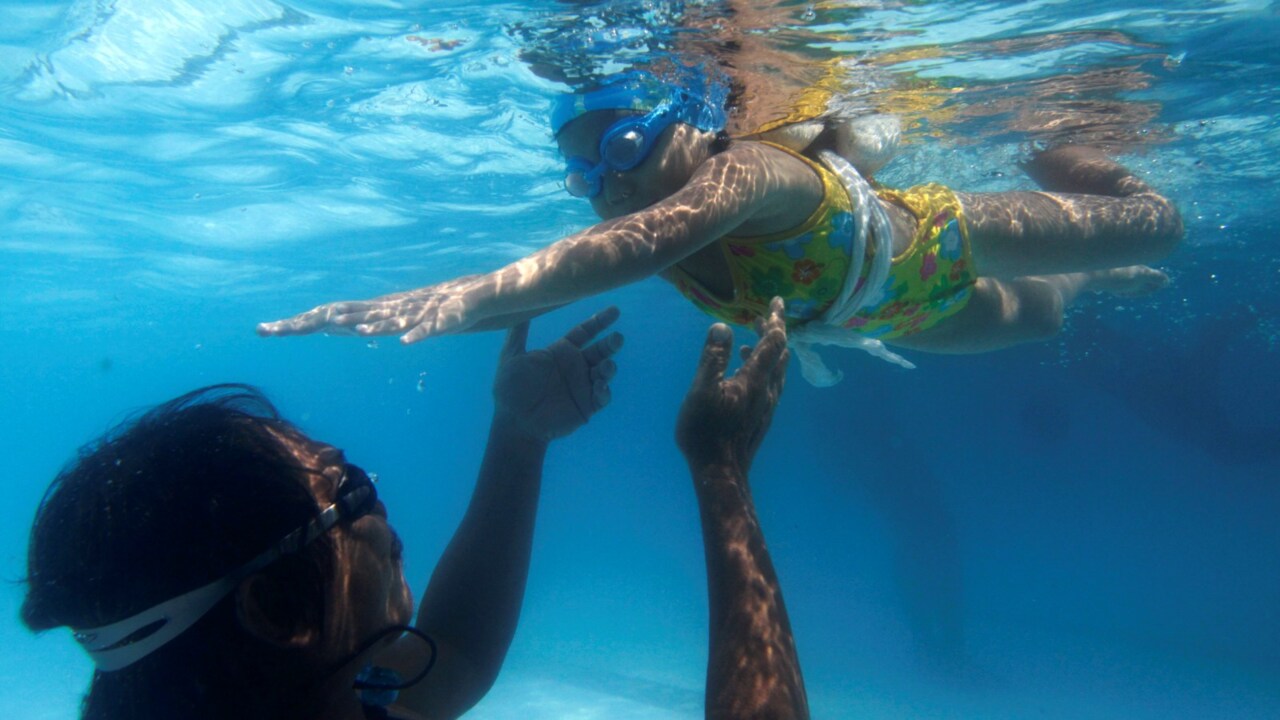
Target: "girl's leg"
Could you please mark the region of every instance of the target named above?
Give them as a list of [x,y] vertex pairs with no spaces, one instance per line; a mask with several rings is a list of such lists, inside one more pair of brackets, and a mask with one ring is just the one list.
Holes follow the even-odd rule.
[[920,333],[891,341],[893,345],[930,352],[963,354],[992,351],[1024,343],[1049,339],[1060,333],[1066,308],[1082,291],[1105,292],[1126,296],[1144,295],[1166,286],[1169,278],[1160,271],[1144,266],[1132,266],[1091,272],[1022,277],[1009,280],[979,279],[966,306],[955,315]]
[[1039,154],[1025,166],[1029,174],[1051,192],[1019,192],[974,194],[958,193],[967,217],[975,266],[983,276],[1010,278],[1090,271],[1157,262],[1173,250],[1184,234],[1180,216],[1173,204],[1100,151],[1082,146],[1066,146]]
[[1155,192],[1148,185],[1102,151],[1096,148],[1082,145],[1064,145],[1037,153],[1021,167],[1036,183],[1041,189],[1049,192],[1124,197]]

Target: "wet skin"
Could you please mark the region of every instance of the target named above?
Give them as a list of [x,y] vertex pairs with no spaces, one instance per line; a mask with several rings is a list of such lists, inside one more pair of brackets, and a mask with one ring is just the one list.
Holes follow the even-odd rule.
[[[287,335],[323,330],[372,335],[404,332],[405,343],[447,333],[502,327],[524,317],[657,274],[729,234],[762,235],[794,227],[808,217],[821,199],[821,184],[813,170],[789,154],[754,142],[735,143],[726,151],[710,156],[711,135],[680,123],[667,129],[644,163],[625,173],[607,173],[596,205],[607,219],[491,274],[464,278],[368,301],[328,304],[292,319],[259,326],[260,334]],[[567,126],[561,136],[565,153],[598,159],[598,134],[607,122],[586,116]],[[628,214],[621,214],[645,203],[650,203]],[[612,111],[591,114],[611,116]]]
[[799,720],[809,716],[805,686],[783,595],[751,496],[748,476],[752,462],[768,430],[783,389],[788,358],[782,300],[775,298],[758,328],[761,340],[753,347],[741,348],[742,366],[732,374],[727,372],[733,353],[733,334],[726,324],[715,324],[709,331],[693,384],[683,403],[677,421],[676,440],[689,465],[700,510],[708,587],[709,633],[705,717],[726,720],[764,719]]

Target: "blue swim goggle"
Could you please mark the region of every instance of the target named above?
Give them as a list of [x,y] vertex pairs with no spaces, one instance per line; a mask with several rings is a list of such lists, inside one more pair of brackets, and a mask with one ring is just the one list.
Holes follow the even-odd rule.
[[567,192],[576,197],[593,198],[601,192],[603,174],[609,170],[623,172],[633,169],[645,161],[663,131],[679,120],[679,114],[673,111],[672,105],[668,102],[643,115],[625,117],[611,124],[602,135],[599,145],[600,162],[594,163],[582,156],[572,156],[566,159],[567,168],[564,182]]

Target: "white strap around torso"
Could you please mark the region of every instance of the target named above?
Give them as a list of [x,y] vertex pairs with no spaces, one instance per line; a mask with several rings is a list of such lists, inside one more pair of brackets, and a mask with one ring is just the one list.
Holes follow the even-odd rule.
[[[802,374],[809,383],[822,388],[833,385],[842,380],[842,372],[829,369],[815,350],[815,345],[831,345],[860,349],[884,360],[912,370],[915,365],[888,349],[881,341],[865,337],[843,326],[866,304],[868,296],[883,285],[888,277],[892,260],[890,219],[872,187],[847,160],[828,150],[819,152],[820,158],[839,179],[849,195],[854,216],[854,235],[851,250],[851,263],[838,296],[821,316],[789,331],[789,343],[800,362]],[[871,263],[866,281],[859,289],[858,280],[862,274],[869,243],[872,248]]]

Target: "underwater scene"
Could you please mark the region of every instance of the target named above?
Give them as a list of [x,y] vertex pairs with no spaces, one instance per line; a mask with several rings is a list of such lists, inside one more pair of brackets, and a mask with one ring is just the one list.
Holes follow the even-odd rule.
[[[361,337],[331,322],[290,337],[262,337],[258,327],[334,301],[362,300],[496,271],[625,210],[604,212],[614,175],[642,167],[593,158],[567,168],[559,99],[636,68],[668,67],[725,80],[718,120],[682,114],[681,123],[755,140],[780,127],[889,127],[860,146],[875,157],[856,169],[888,189],[936,183],[961,193],[1033,192],[1036,153],[1063,145],[1101,148],[1147,196],[1168,198],[1185,231],[1169,252],[1116,265],[1151,265],[1149,288],[1115,287],[1091,275],[1054,275],[1061,326],[998,350],[954,333],[935,347],[889,342],[817,350],[835,382],[813,384],[793,352],[783,394],[750,470],[751,495],[782,592],[813,718],[1262,720],[1280,717],[1280,51],[1280,3],[1263,0],[812,0],[468,0],[47,0],[0,0],[0,435],[10,463],[0,526],[0,710],[22,720],[76,718],[95,666],[64,627],[33,634],[21,621],[31,527],[47,487],[84,446],[143,410],[205,385],[242,382],[262,389],[285,417],[369,471],[403,545],[407,584],[419,597],[471,501],[489,433],[504,323],[467,325],[447,313],[419,343],[398,341],[417,321]],[[708,584],[698,503],[675,423],[718,305],[654,268],[536,305],[528,347],[543,347],[606,306],[621,309],[606,408],[548,448],[520,622],[496,682],[467,718],[681,720],[703,716],[708,652]],[[808,276],[779,274],[750,280],[769,295],[800,291]],[[755,333],[739,324],[734,343],[755,343]],[[160,541],[139,554],[173,552]]]

